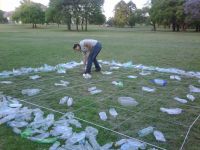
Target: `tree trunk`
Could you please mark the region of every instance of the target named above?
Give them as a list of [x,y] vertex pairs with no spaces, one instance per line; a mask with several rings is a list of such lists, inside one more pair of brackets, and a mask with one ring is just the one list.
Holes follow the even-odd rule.
[[177,32],[181,31],[180,30],[180,25],[178,23],[176,27],[177,27]]
[[57,23],[58,27],[59,29],[59,23]]
[[176,30],[176,24],[174,23],[172,23],[172,29],[174,33]]
[[88,19],[86,15],[85,22],[85,31],[87,31],[87,27]]
[[76,18],[76,30],[79,31],[78,22],[79,24],[78,18]]
[[157,24],[153,23],[153,31],[156,31],[156,25]]
[[81,28],[83,32],[84,29],[84,18],[82,18],[81,21]]
[[32,28],[34,29],[34,24],[32,24]]
[[200,25],[198,24],[196,24],[196,32],[199,32],[200,30]]

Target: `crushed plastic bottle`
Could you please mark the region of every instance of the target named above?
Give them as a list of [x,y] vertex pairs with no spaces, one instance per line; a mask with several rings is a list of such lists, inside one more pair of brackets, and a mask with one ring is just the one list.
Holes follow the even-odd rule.
[[138,133],[139,137],[143,137],[150,134],[151,133],[153,133],[154,129],[154,127],[150,126],[148,127],[138,131]]
[[0,81],[1,84],[12,84],[14,82],[10,81]]
[[182,109],[178,108],[160,108],[160,111],[164,112],[170,115],[177,115],[182,113]]
[[91,92],[89,93],[93,95],[96,94],[101,93],[103,91],[99,89],[98,90],[95,86],[93,87],[88,88],[88,91]]
[[191,101],[194,101],[195,99],[195,97],[193,95],[189,94],[187,94],[187,98]]
[[100,72],[104,75],[111,75],[112,73],[113,72],[105,71],[104,72]]
[[118,113],[116,112],[115,108],[110,108],[109,111],[110,115],[114,117],[114,118],[117,117]]
[[60,146],[60,142],[58,141],[57,141],[48,149],[51,150],[58,150],[56,149]]
[[167,85],[167,81],[162,79],[154,79],[149,81],[151,81],[151,82],[161,86],[166,86]]
[[81,141],[85,139],[86,135],[87,134],[83,131],[79,133],[73,133],[73,134],[66,142],[72,145]]
[[131,75],[127,76],[129,79],[136,79],[138,77],[136,76]]
[[34,76],[29,76],[29,78],[33,80],[36,80],[42,77],[38,75],[32,75]]
[[112,81],[112,84],[118,87],[123,87],[123,82],[119,81]]
[[181,81],[181,77],[177,75],[172,75],[171,74],[170,79],[175,80]]
[[60,83],[54,83],[55,86],[64,86],[65,87],[69,85],[70,83],[68,81],[60,80]]
[[190,92],[193,93],[200,93],[200,88],[198,88],[192,85],[189,85]]
[[126,143],[125,143],[121,146],[120,150],[135,150],[142,149],[142,150],[146,149],[146,144],[135,140],[129,139],[128,139]]
[[89,74],[83,74],[83,78],[88,79],[92,78],[93,77]]
[[175,100],[179,102],[184,104],[187,103],[187,100],[179,98],[180,97],[174,97],[174,101]]
[[21,130],[15,127],[13,128],[13,132],[17,134],[21,134]]
[[131,106],[137,106],[138,104],[138,103],[134,98],[130,97],[120,97],[119,96],[118,101],[122,106],[128,106],[126,107]]
[[154,134],[154,138],[155,137],[157,141],[166,142],[166,140],[162,132],[161,132],[157,130],[155,130],[153,134]]
[[32,96],[36,95],[40,93],[41,89],[26,89],[22,90],[22,93],[23,95]]
[[107,119],[107,116],[105,112],[100,112],[99,115],[100,119],[104,121],[108,120]]
[[142,90],[148,92],[152,92],[150,93],[155,92],[155,88],[146,87],[142,87]]

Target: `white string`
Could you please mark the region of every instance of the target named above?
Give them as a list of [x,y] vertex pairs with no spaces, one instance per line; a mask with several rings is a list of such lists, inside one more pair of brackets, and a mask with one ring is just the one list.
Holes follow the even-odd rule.
[[187,132],[183,142],[181,146],[180,150],[182,150],[184,146],[190,132],[192,128],[196,122],[200,117],[200,113],[198,117],[197,115],[197,117],[190,126]]

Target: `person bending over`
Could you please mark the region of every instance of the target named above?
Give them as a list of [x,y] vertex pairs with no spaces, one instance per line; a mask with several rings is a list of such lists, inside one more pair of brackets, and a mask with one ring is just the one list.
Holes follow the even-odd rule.
[[91,71],[92,63],[94,63],[96,70],[94,71],[98,72],[101,71],[101,68],[96,58],[100,51],[101,51],[102,47],[101,43],[99,41],[92,39],[86,39],[82,40],[78,43],[74,44],[73,48],[74,50],[82,52],[84,57],[83,58],[84,69],[85,68],[84,74],[91,74]]

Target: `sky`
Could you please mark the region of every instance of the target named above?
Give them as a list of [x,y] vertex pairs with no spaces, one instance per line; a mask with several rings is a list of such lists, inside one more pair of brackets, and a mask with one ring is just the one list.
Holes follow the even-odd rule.
[[[19,6],[21,0],[0,0],[0,10],[7,11],[11,11],[15,10],[15,8]],[[121,0],[104,0],[104,5],[103,10],[104,8],[104,13],[107,18],[112,17],[114,16],[113,12],[114,6]],[[137,8],[141,8],[146,4],[148,0],[131,0],[135,3],[137,7]],[[34,2],[40,3],[45,5],[48,6],[49,0],[31,0]],[[129,2],[130,0],[124,0],[125,2]]]

